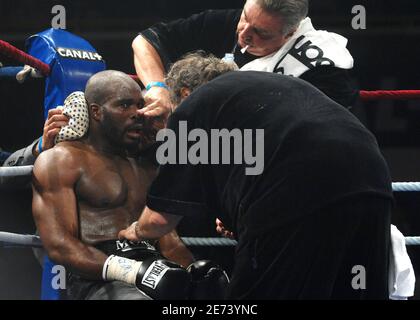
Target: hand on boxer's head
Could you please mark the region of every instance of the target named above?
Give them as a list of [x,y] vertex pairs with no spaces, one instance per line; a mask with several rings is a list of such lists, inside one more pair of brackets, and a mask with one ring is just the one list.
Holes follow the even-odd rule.
[[145,107],[139,110],[138,112],[148,118],[153,117],[162,117],[166,120],[172,112],[173,106],[171,102],[170,97],[169,91],[165,88],[159,87],[151,87],[144,96],[145,103]]

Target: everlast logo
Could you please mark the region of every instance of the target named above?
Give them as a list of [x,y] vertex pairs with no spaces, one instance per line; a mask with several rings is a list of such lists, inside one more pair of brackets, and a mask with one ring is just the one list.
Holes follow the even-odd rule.
[[144,275],[141,283],[146,286],[151,287],[149,288],[155,289],[161,279],[166,272],[169,268],[169,267],[165,265],[158,261],[154,261],[149,267]]
[[119,250],[129,247],[129,243],[125,240],[123,241],[117,240],[116,243],[117,250]]
[[61,57],[85,60],[96,61],[102,61],[102,56],[95,52],[87,51],[83,50],[73,49],[59,47],[58,46],[57,51]]

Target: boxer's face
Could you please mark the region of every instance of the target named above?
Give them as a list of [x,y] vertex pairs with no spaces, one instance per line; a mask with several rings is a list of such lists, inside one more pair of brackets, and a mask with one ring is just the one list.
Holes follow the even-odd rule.
[[142,138],[145,128],[145,124],[143,118],[139,117],[136,111],[144,107],[144,100],[139,86],[128,83],[130,84],[116,84],[108,96],[106,102],[102,105],[103,115],[101,124],[107,139],[117,144],[127,147],[132,147],[137,145]]
[[292,34],[287,35],[283,34],[284,24],[281,18],[265,11],[257,4],[252,1],[248,1],[245,5],[239,22],[237,27],[238,41],[239,45],[243,48],[248,46],[247,51],[251,54],[258,56],[266,56],[276,51],[283,46]]

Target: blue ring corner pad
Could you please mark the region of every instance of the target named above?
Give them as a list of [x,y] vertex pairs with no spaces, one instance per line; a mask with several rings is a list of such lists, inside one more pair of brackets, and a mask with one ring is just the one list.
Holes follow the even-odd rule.
[[[63,104],[66,97],[71,93],[75,91],[84,91],[88,79],[95,73],[105,70],[106,66],[105,62],[95,49],[88,41],[65,30],[51,28],[29,37],[26,41],[27,52],[31,55],[50,66],[50,74],[45,79],[44,114],[44,118],[47,118],[49,110]],[[54,263],[46,256],[44,260],[41,289],[41,300],[58,300],[62,298],[62,290],[54,289],[52,285],[55,274],[51,273]]]
[[31,55],[50,66],[51,73],[45,80],[44,117],[47,118],[48,110],[64,103],[65,98],[71,93],[75,91],[84,91],[88,79],[95,73],[105,70],[106,66],[105,62],[92,45],[88,41],[65,30],[51,28],[29,37],[26,41],[27,52]]

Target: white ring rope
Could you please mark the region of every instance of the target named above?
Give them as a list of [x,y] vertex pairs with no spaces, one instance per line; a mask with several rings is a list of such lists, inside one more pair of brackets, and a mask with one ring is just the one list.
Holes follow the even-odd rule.
[[[33,235],[27,235],[5,232],[0,232],[0,247],[43,247],[39,236]],[[234,246],[238,243],[234,240],[225,238],[210,238],[188,237],[183,237],[182,240],[188,246]],[[33,166],[29,165],[27,166],[5,167],[0,167],[0,177],[27,176],[32,174]],[[420,191],[420,182],[393,182],[392,187],[394,192],[404,191],[402,192]],[[420,237],[405,237],[406,245],[420,245]]]
[[[5,232],[0,232],[0,247],[42,247],[42,243],[39,236],[35,235],[28,235]],[[238,243],[234,240],[225,238],[208,238],[186,237],[182,237],[183,242],[188,246],[234,246]],[[410,236],[405,238],[406,245],[420,245],[420,236]]]
[[0,247],[42,247],[42,243],[39,237],[40,236],[33,235],[29,235],[19,234],[7,232],[0,232]]
[[0,177],[4,177],[23,176],[28,176],[32,174],[33,166],[34,165],[27,165],[29,166],[25,166],[5,167],[0,167]]
[[[0,177],[23,176],[28,176],[32,174],[33,166],[29,165],[27,166],[5,167],[0,167]],[[420,191],[420,182],[392,182],[392,188],[394,192],[416,192]]]

